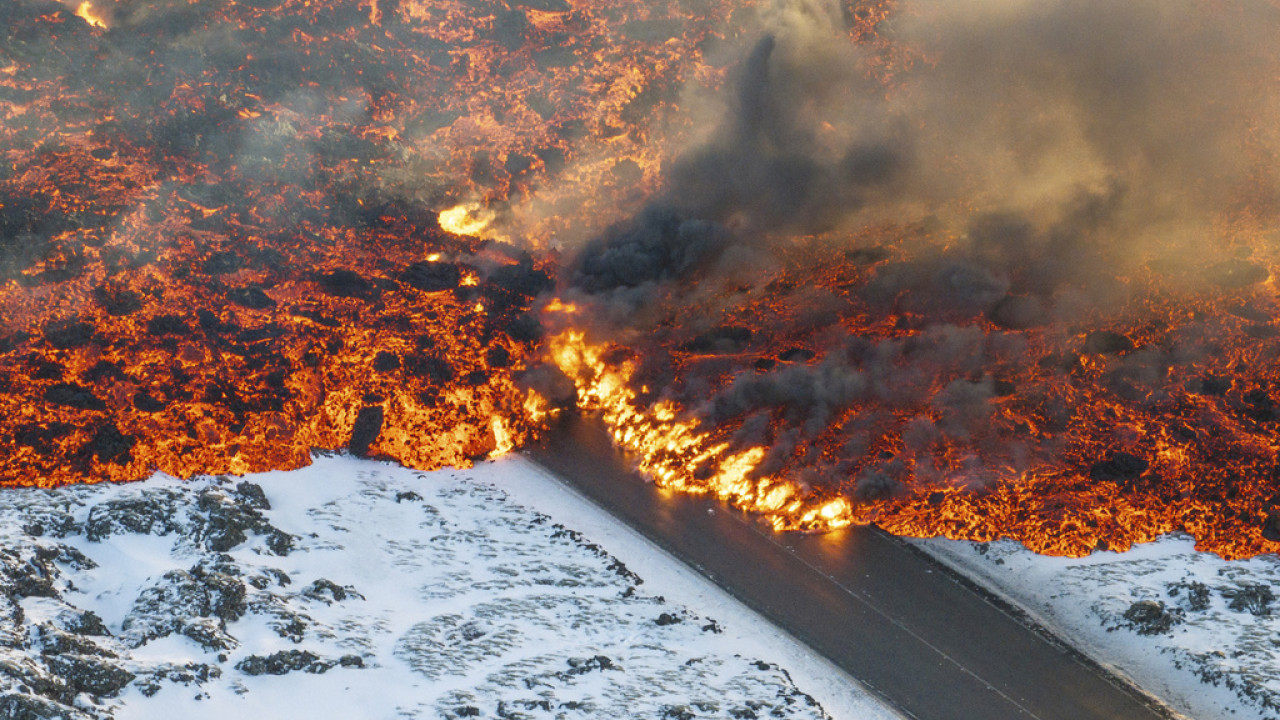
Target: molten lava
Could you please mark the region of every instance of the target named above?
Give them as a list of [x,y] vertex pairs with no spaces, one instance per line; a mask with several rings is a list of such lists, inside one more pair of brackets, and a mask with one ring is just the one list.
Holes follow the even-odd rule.
[[[422,468],[465,464],[520,448],[572,406],[598,416],[637,467],[665,488],[710,495],[764,517],[777,530],[817,531],[872,522],[901,535],[1020,540],[1039,552],[1078,555],[1183,531],[1226,558],[1280,551],[1280,339],[1271,116],[1241,115],[1248,181],[1211,173],[1186,184],[1198,195],[1228,195],[1176,254],[1145,238],[1168,231],[1164,212],[1121,212],[1126,198],[1175,196],[1151,172],[1152,188],[1110,182],[1088,151],[1101,129],[1056,126],[1051,101],[1028,113],[999,93],[958,120],[916,121],[900,109],[951,92],[961,74],[915,77],[954,58],[981,57],[987,44],[973,27],[937,50],[904,40],[907,25],[946,7],[900,2],[752,2],[308,0],[62,2],[12,0],[0,15],[0,389],[0,481],[37,485],[299,467],[317,450],[345,449]],[[1013,97],[1062,81],[1109,113],[1160,93],[1127,88],[1120,104],[1086,82],[1111,70],[1069,78],[1053,57]],[[1012,108],[1020,145],[966,156],[949,135]],[[989,200],[1059,192],[1066,183],[1071,201],[1016,217],[983,212]],[[1137,167],[1206,127],[1175,123],[1178,135],[1157,138],[1114,167]],[[960,170],[908,199],[902,175],[923,166]],[[980,175],[1047,167],[1042,182],[991,189]],[[793,40],[826,21],[840,28],[812,58]],[[894,154],[895,141],[904,146],[945,150],[927,162]],[[1213,64],[1213,54],[1167,71],[1178,78]],[[1131,234],[1132,244],[1104,242],[1110,222]],[[1045,157],[1018,154],[1049,139],[1059,144]],[[864,91],[846,104],[830,77]],[[1163,65],[1126,64],[1122,80]],[[758,22],[782,28],[759,41]],[[788,125],[787,112],[821,121]]]
[[[1277,334],[1229,312],[1243,299],[1276,312],[1268,289],[1208,291],[1198,307],[1185,307],[1174,297],[1162,303],[1153,288],[1138,317],[1095,317],[1102,330],[1081,329],[1064,337],[1049,327],[1013,330],[980,318],[938,330],[914,330],[893,314],[877,321],[870,308],[847,307],[838,335],[829,325],[810,333],[765,318],[803,313],[796,288],[785,288],[787,272],[779,272],[775,292],[729,309],[729,325],[695,336],[671,321],[652,338],[626,348],[567,331],[549,341],[555,362],[575,383],[582,408],[600,413],[618,445],[662,486],[715,496],[764,516],[777,528],[820,530],[873,522],[896,534],[986,540],[1012,537],[1045,554],[1080,555],[1102,548],[1121,550],[1175,531],[1192,534],[1203,548],[1230,558],[1280,550],[1280,501],[1276,434],[1280,408],[1273,395]],[[829,256],[803,273],[850,300],[858,283],[873,282],[875,271]],[[1224,347],[1247,340],[1238,350],[1177,360],[1172,350],[1183,338],[1209,335]],[[842,386],[839,402],[815,397]]]
[[792,483],[754,476],[765,453],[760,447],[730,453],[730,443],[715,441],[711,434],[699,430],[695,421],[680,418],[677,404],[665,400],[647,407],[638,404],[636,391],[632,386],[634,370],[627,362],[615,368],[603,360],[605,348],[587,343],[581,332],[569,331],[550,340],[550,351],[557,365],[576,383],[579,407],[590,412],[599,412],[618,446],[636,459],[637,467],[664,488],[697,494],[711,494],[735,506],[763,515],[777,530],[832,530],[851,523],[850,503],[843,497],[818,498],[800,490]]

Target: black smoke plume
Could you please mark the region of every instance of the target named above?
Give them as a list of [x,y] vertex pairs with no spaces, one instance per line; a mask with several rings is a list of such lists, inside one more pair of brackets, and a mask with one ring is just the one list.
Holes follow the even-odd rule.
[[[773,447],[760,472],[791,469],[814,479],[855,476],[858,496],[891,496],[909,471],[928,480],[938,441],[973,449],[968,475],[977,486],[985,482],[979,455],[1022,468],[1039,440],[1014,441],[992,430],[993,401],[1016,392],[1054,427],[1071,419],[1050,406],[1048,386],[1018,387],[1001,378],[1007,366],[1046,368],[1064,383],[1085,355],[1111,363],[1102,382],[1121,398],[1140,403],[1162,402],[1168,369],[1200,359],[1209,351],[1186,333],[1146,347],[1120,331],[1107,343],[1099,328],[1118,322],[1133,328],[1153,287],[1163,296],[1255,288],[1271,275],[1277,227],[1278,97],[1270,89],[1279,54],[1270,38],[1280,19],[1266,4],[1087,0],[1083,2],[902,2],[869,40],[845,23],[860,16],[833,3],[779,0],[762,8],[757,38],[744,47],[711,132],[664,167],[663,188],[645,209],[584,245],[569,273],[569,284],[601,311],[602,330],[627,343],[661,343],[679,357],[679,384],[670,385],[672,366],[650,361],[646,377],[695,408],[707,427],[736,426],[735,443]],[[844,437],[846,460],[815,456],[810,440]],[[893,448],[876,448],[866,425],[895,426]],[[835,272],[857,277],[849,283],[808,287],[796,277],[826,278]],[[892,331],[867,339],[849,328],[891,320]],[[806,358],[777,353],[787,338],[804,338]],[[751,332],[729,343],[717,341],[744,324]],[[1027,348],[1032,330],[1053,352]]]

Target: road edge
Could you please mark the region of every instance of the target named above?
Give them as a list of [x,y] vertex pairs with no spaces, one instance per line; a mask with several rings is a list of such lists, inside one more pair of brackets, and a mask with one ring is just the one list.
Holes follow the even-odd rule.
[[877,527],[877,531],[887,539],[903,547],[931,564],[953,581],[965,587],[995,608],[1070,656],[1099,677],[1168,720],[1193,720],[1143,688],[1118,669],[1097,658],[1069,641],[1036,616],[1034,612],[1024,607],[1014,598],[997,587],[984,583],[982,579],[969,574],[958,564],[943,554],[931,552],[903,537],[894,535]]
[[686,567],[712,584],[776,631],[802,646],[850,683],[873,698],[892,714],[903,720],[918,720],[917,716],[908,712],[877,688],[850,674],[824,653],[817,649],[810,640],[782,626],[773,620],[758,607],[733,588],[724,584],[699,564],[684,557],[673,549],[669,544],[620,518],[603,505],[584,493],[553,469],[545,465],[533,454],[522,452],[521,456],[570,494],[612,518],[620,525],[657,551]]

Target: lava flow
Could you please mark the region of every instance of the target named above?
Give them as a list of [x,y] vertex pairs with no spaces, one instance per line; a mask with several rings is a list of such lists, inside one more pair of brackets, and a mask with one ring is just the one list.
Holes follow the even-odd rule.
[[577,9],[560,0],[505,7],[502,3],[261,0],[193,3],[158,0],[97,0],[80,3],[20,0],[0,8],[0,146],[0,410],[8,420],[0,436],[0,479],[17,485],[136,479],[158,470],[180,476],[297,467],[316,449],[348,449],[425,468],[465,464],[521,445],[546,415],[542,400],[518,381],[539,355],[541,328],[531,306],[552,284],[555,256],[476,236],[498,216],[528,219],[523,247],[537,251],[549,228],[563,228],[556,204],[608,205],[610,190],[634,192],[652,180],[661,125],[651,121],[689,77],[715,78],[693,49],[722,18],[718,9],[654,17],[641,2]]
[[37,485],[299,467],[317,450],[346,450],[425,468],[465,464],[521,447],[566,409],[597,414],[636,466],[666,488],[711,495],[762,516],[778,530],[818,531],[867,522],[907,535],[1020,540],[1039,552],[1077,555],[1182,531],[1226,558],[1280,551],[1280,312],[1273,280],[1280,261],[1276,18],[1266,3],[1135,0],[1129,3],[942,2],[938,0],[522,0],[92,0],[13,0],[0,15],[0,414],[0,481]]

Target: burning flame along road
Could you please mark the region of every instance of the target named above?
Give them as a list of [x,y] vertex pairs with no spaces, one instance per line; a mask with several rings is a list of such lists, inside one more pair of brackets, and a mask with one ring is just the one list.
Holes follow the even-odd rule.
[[522,447],[563,411],[596,412],[638,467],[667,489],[715,495],[785,530],[818,531],[871,521],[900,534],[1019,540],[1041,553],[1082,554],[1183,531],[1226,558],[1280,550],[1280,331],[1273,275],[1278,263],[1276,102],[1274,24],[1260,3],[942,3],[923,0],[703,2],[228,0],[218,2],[13,0],[0,15],[0,416],[0,480],[36,485],[298,467],[318,448],[345,448],[423,468],[464,464]]
[[[660,402],[648,408],[638,407],[630,367],[609,367],[601,358],[604,348],[586,343],[582,332],[569,331],[550,340],[551,353],[558,367],[575,380],[579,408],[599,412],[618,446],[635,457],[640,470],[654,479],[661,487],[698,494],[710,493],[731,504],[763,515],[778,530],[831,530],[851,524],[851,504],[841,496],[823,501],[801,495],[792,483],[756,476],[757,469],[766,452],[760,447],[732,453],[728,442],[715,443],[699,431],[694,421],[680,418],[679,408],[673,402]],[[693,468],[708,468],[694,477]]]

